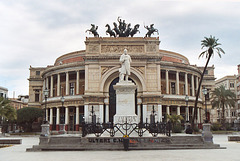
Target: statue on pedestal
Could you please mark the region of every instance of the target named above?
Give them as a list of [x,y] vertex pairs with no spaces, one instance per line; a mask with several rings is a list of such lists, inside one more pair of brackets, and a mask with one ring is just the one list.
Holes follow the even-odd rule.
[[130,74],[130,64],[132,61],[130,55],[127,54],[127,49],[124,49],[124,53],[122,54],[120,58],[121,68],[119,68],[119,73],[120,71],[119,77],[119,81],[121,81],[119,82],[124,81],[124,77],[125,77],[125,81],[128,81],[128,77]]

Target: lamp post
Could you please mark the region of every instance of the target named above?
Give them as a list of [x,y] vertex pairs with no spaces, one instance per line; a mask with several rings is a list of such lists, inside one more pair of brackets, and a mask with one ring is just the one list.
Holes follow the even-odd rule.
[[[62,122],[62,117],[60,120],[60,128],[59,133],[64,134],[65,132],[65,128],[63,120]],[[60,100],[62,104],[62,109],[64,104],[65,99],[63,93],[63,87],[61,87],[62,92],[62,96],[61,96]]]
[[186,106],[187,111],[186,114],[186,122],[189,122],[188,117],[189,117],[189,113],[188,109],[189,111],[188,106],[189,96],[187,95],[185,96]]
[[207,92],[208,94],[207,89],[203,89],[202,91],[205,97],[205,123],[208,123],[207,114],[207,105],[206,100],[207,94]]
[[47,104],[47,100],[49,92],[50,91],[46,88],[43,92],[45,99],[45,105],[44,120],[42,126],[41,124],[42,129],[41,136],[44,137],[48,136],[50,133],[49,129],[49,125],[46,117],[46,112],[47,106],[46,108]]
[[45,106],[44,119],[43,123],[46,124],[48,123],[46,116],[47,100],[49,93],[49,91],[46,87],[44,91],[43,90],[44,94],[45,102]]

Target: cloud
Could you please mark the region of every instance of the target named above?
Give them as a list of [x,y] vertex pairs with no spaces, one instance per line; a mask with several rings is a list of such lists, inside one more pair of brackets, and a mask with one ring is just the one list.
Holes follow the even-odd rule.
[[[98,31],[101,36],[105,36],[106,24],[111,24],[117,21],[118,16],[125,20],[133,25],[140,24],[140,34],[135,36],[143,37],[147,30],[142,26],[154,23],[160,34],[160,49],[168,50],[179,53],[185,56],[189,59],[191,64],[196,64],[200,66],[204,66],[206,59],[198,59],[198,56],[201,51],[201,40],[206,36],[212,35],[218,38],[226,54],[220,59],[217,55],[210,61],[210,65],[215,64],[215,73],[218,78],[224,74],[229,75],[237,72],[234,67],[239,63],[240,57],[238,51],[238,47],[240,43],[240,30],[239,32],[240,21],[238,21],[240,14],[240,1],[187,1],[183,0],[179,1],[167,1],[151,0],[147,1],[137,0],[128,1],[96,0],[84,0],[78,1],[74,0],[64,1],[58,1],[54,0],[48,1],[39,1],[22,0],[20,1],[1,1],[0,4],[0,36],[0,57],[0,85],[9,88],[9,91],[18,91],[22,94],[28,94],[28,88],[29,66],[42,67],[53,64],[58,57],[66,53],[78,50],[84,50],[85,46],[84,42],[86,36],[91,36],[84,32],[90,28],[91,23],[98,25],[99,27]],[[15,77],[11,76],[13,72]]]

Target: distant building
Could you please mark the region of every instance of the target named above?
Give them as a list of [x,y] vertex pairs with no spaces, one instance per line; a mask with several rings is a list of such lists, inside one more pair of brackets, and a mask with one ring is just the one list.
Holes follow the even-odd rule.
[[28,106],[28,95],[19,95],[17,99],[15,98],[10,98],[8,99],[12,101],[11,102],[10,104],[13,108],[14,106],[14,109],[18,110]]
[[[216,110],[212,109],[212,105],[210,100],[211,96],[211,91],[213,91],[215,87],[215,79],[216,79],[214,75],[214,69],[215,69],[214,65],[212,66],[207,68],[204,75],[202,83],[202,89],[207,89],[206,101],[207,109],[207,120],[213,123],[216,122],[217,122],[217,114]],[[203,91],[200,91],[200,95],[202,99],[203,97],[203,109],[205,109],[205,100],[205,96],[203,95]],[[198,67],[203,73],[204,68],[205,67]],[[204,120],[206,119],[205,114],[205,110],[204,111],[204,117],[203,115]]]
[[238,66],[238,74],[236,78],[237,78],[237,119],[240,120],[240,63]]
[[[238,77],[235,75],[230,75],[226,76],[217,80],[216,80],[215,84],[215,88],[217,88],[223,85],[226,88],[224,89],[230,90],[237,95],[237,81],[236,77]],[[229,107],[228,105],[225,109],[225,118],[227,123],[233,123],[237,118],[237,110],[238,110],[237,106],[238,108],[237,101],[234,107]],[[219,122],[222,116],[223,115],[221,110],[219,108],[217,111],[218,120]]]
[[0,86],[0,97],[2,97],[7,98],[8,96],[8,89]]

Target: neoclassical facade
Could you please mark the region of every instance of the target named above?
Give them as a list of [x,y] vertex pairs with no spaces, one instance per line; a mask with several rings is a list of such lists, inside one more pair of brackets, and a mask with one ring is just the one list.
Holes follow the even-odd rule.
[[[86,50],[78,51],[63,55],[56,59],[54,65],[41,68],[30,67],[29,90],[29,106],[43,108],[47,107],[46,114],[52,131],[56,131],[60,130],[60,125],[65,125],[65,130],[69,132],[79,131],[81,126],[83,119],[87,122],[92,122],[92,114],[96,115],[96,121],[101,123],[106,122],[112,122],[116,111],[116,95],[113,87],[119,80],[119,70],[120,66],[119,59],[124,50],[127,49],[132,60],[131,67],[131,74],[129,77],[137,86],[135,93],[135,112],[141,122],[146,122],[150,121],[150,114],[155,114],[155,120],[161,122],[167,120],[167,115],[182,115],[187,122],[192,119],[195,96],[200,79],[201,71],[197,66],[191,65],[186,57],[180,54],[159,49],[160,42],[158,38],[151,37],[147,38],[137,37],[121,37],[115,38],[105,37],[85,38]],[[202,124],[204,112],[202,108],[202,93],[200,95],[197,112],[197,116],[196,123]],[[46,102],[43,93],[44,89],[49,89],[49,95]],[[185,100],[186,95],[189,96],[189,101]],[[64,102],[60,102],[62,97],[64,97]]]

